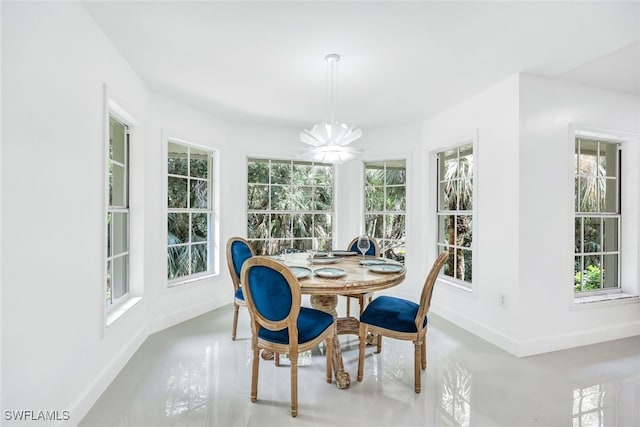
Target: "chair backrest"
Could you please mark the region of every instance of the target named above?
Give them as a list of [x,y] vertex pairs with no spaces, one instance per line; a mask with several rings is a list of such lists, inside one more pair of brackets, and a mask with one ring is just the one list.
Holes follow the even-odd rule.
[[434,263],[425,281],[421,295],[419,308],[415,320],[416,326],[418,331],[422,330],[425,326],[424,319],[429,310],[434,287],[439,272],[446,262],[449,256],[449,252],[447,251],[440,254]]
[[255,253],[248,241],[240,237],[233,237],[228,239],[226,249],[227,263],[234,287],[236,291],[240,286],[240,275],[242,267],[245,261],[255,255]]
[[[300,311],[301,301],[301,294],[299,282],[292,271],[284,264],[271,258],[263,256],[255,256],[246,261],[243,266],[241,275],[243,286],[243,294],[252,319],[252,328],[262,327],[272,331],[279,331],[288,327],[289,344],[298,343],[297,319]],[[258,330],[253,330],[256,335]]]
[[[370,243],[370,249],[364,254],[369,256],[380,257],[380,247],[378,242],[373,236],[368,236]],[[347,247],[347,251],[352,251],[360,253],[360,252],[357,246],[358,236],[356,236],[349,244]]]

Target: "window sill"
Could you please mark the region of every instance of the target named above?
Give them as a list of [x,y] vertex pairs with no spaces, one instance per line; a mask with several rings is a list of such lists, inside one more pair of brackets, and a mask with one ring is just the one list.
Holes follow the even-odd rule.
[[207,272],[196,276],[191,276],[183,278],[175,279],[168,282],[167,287],[169,289],[180,288],[186,285],[202,284],[204,280],[214,277],[218,275],[218,273]]
[[110,307],[107,313],[106,318],[106,326],[108,327],[111,325],[123,315],[137,304],[143,297],[130,297],[124,301],[119,303],[114,307]]
[[438,276],[437,281],[453,288],[470,293],[474,293],[471,285],[469,284],[465,284],[468,282],[461,282],[457,280],[444,278],[443,276]]
[[611,305],[634,303],[640,302],[640,296],[622,292],[614,293],[609,294],[574,297],[573,305],[577,308],[600,307]]

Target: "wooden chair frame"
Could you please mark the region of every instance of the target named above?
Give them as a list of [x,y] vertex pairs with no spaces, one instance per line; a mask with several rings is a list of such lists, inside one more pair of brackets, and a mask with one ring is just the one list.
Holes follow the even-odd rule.
[[[297,388],[298,384],[298,357],[299,353],[315,348],[321,341],[326,341],[326,379],[328,383],[332,383],[332,367],[333,339],[336,327],[335,322],[316,338],[308,342],[298,343],[298,336],[297,321],[301,305],[301,294],[299,282],[292,271],[284,264],[276,260],[262,256],[255,256],[244,263],[241,275],[242,283],[248,284],[250,269],[256,266],[265,266],[278,272],[285,278],[291,290],[292,302],[289,314],[284,318],[278,321],[272,321],[262,316],[257,310],[250,291],[243,287],[243,292],[251,318],[252,336],[251,348],[253,352],[251,390],[251,401],[256,403],[259,365],[259,353],[260,349],[271,351],[277,354],[289,354],[291,365],[291,413],[293,417],[297,416],[298,408]],[[279,344],[264,340],[258,337],[259,328],[278,331],[288,327],[289,344]]]
[[240,306],[246,306],[245,301],[235,297],[237,290],[241,288],[241,282],[240,277],[236,274],[233,261],[231,249],[234,242],[241,242],[247,245],[251,252],[252,256],[255,256],[255,251],[248,241],[240,237],[232,237],[227,240],[226,250],[227,264],[234,288],[234,311],[232,329],[232,340],[236,339],[237,326],[239,309]]
[[[368,293],[360,294],[344,295],[347,297],[346,304],[346,316],[349,317],[350,315],[351,298],[357,298],[359,303],[359,314],[361,315],[364,310],[366,303],[370,303],[373,297],[374,292],[370,292]],[[375,249],[374,254],[375,258],[380,256],[380,246],[378,240],[371,236],[368,236],[371,243]],[[351,250],[352,246],[357,242],[359,236],[351,240],[351,241],[347,246],[347,250]]]
[[360,322],[359,329],[359,351],[358,372],[357,377],[358,381],[362,381],[363,376],[364,359],[367,331],[377,335],[377,353],[380,353],[382,348],[382,336],[403,340],[412,341],[414,344],[414,384],[416,393],[421,393],[421,369],[425,370],[427,365],[426,354],[426,338],[427,326],[424,322],[425,317],[429,311],[431,299],[435,283],[440,270],[446,262],[450,252],[444,252],[438,256],[431,269],[426,279],[422,290],[418,312],[415,318],[415,323],[417,332],[400,332]]

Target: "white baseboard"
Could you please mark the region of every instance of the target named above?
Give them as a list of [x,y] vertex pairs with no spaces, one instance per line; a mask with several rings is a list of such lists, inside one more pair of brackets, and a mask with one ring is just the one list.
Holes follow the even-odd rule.
[[68,407],[72,417],[71,421],[62,421],[55,424],[56,427],[68,427],[70,422],[77,426],[96,402],[150,335],[223,306],[220,301],[208,300],[192,306],[184,308],[151,320],[140,328],[134,333],[129,341],[123,345],[121,350],[93,381],[89,384],[76,400]]
[[640,335],[640,320],[623,324],[578,331],[566,334],[548,335],[526,340],[518,340],[464,315],[444,307],[433,305],[431,310],[434,314],[472,333],[517,357],[524,357],[598,343]]

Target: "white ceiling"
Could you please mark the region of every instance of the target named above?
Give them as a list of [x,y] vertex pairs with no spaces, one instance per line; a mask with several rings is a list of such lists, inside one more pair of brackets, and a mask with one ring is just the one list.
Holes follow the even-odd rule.
[[324,96],[325,74],[324,56],[329,53],[340,53],[337,119],[365,129],[424,119],[517,72],[529,72],[640,95],[640,2],[371,2],[173,2],[159,1],[86,2],[85,7],[131,65],[152,89],[231,120],[248,120],[285,126],[308,127],[325,118]]

